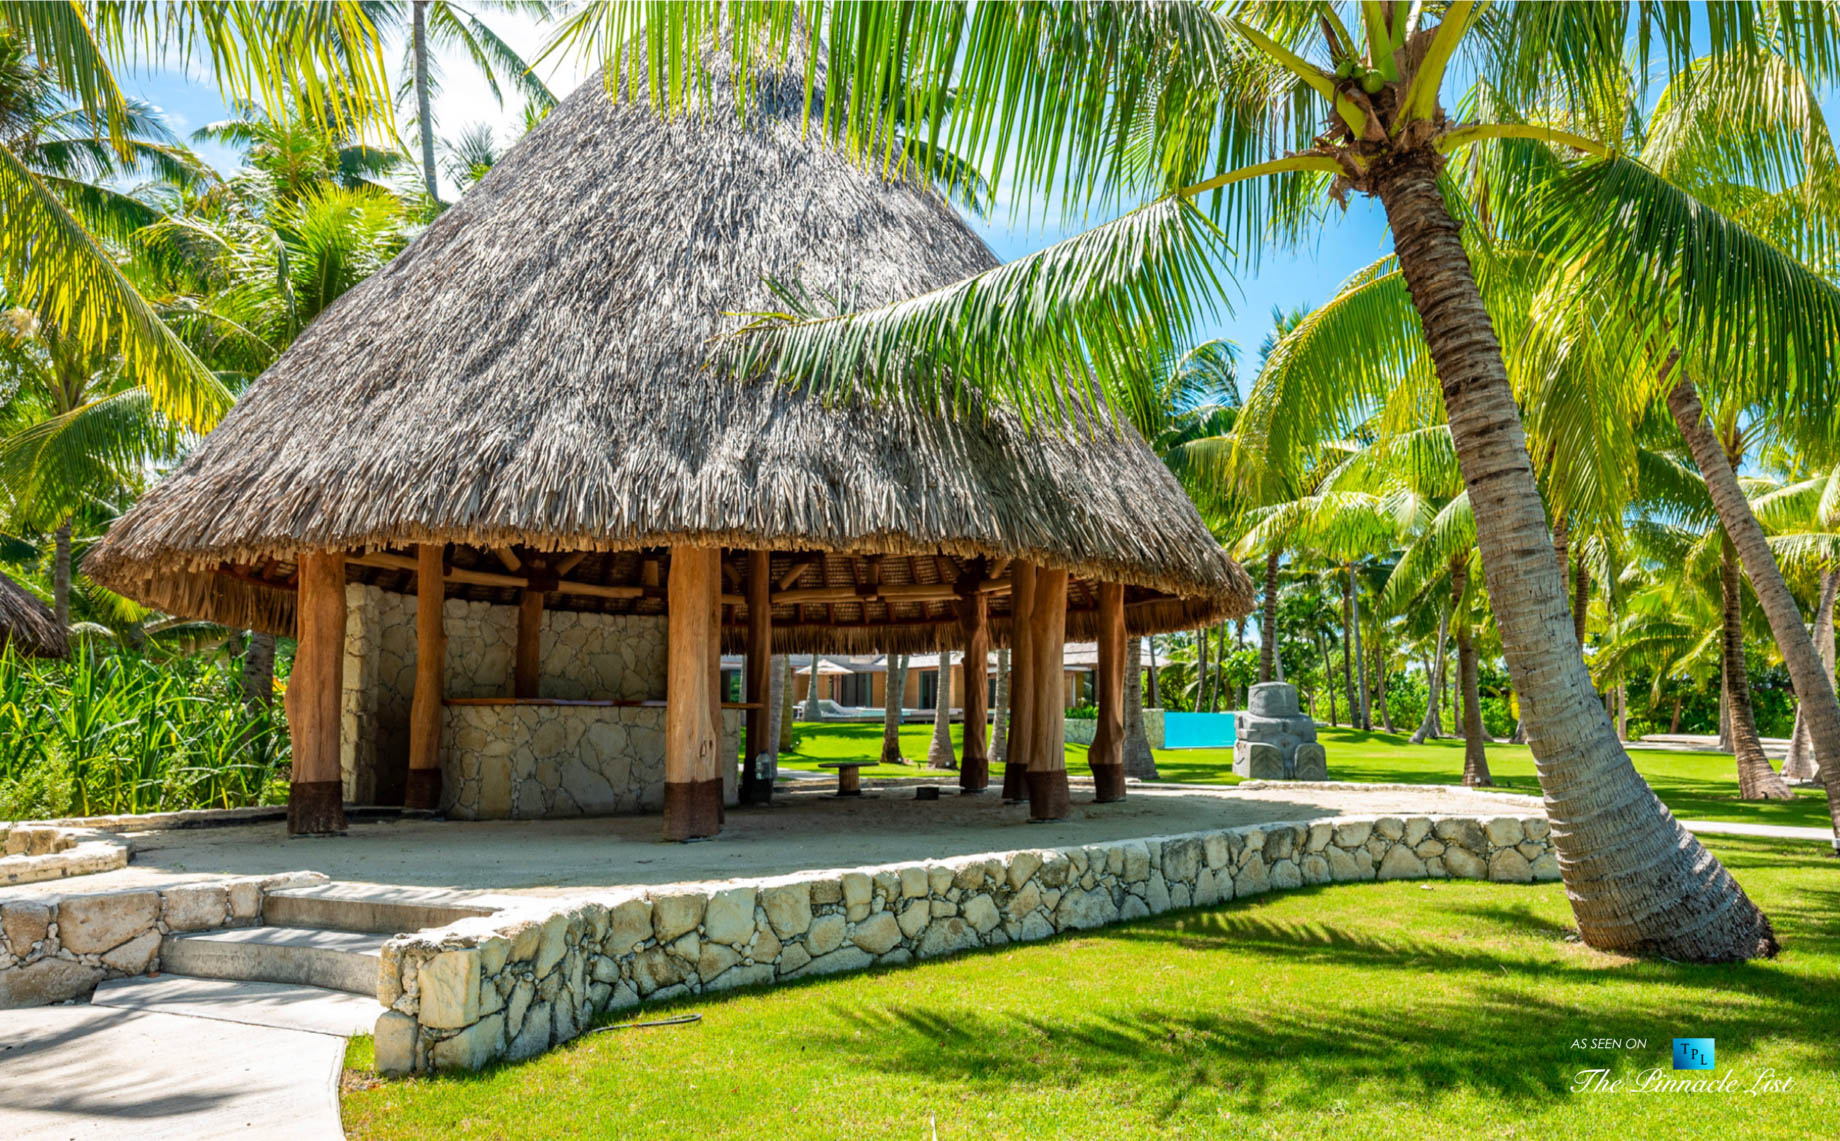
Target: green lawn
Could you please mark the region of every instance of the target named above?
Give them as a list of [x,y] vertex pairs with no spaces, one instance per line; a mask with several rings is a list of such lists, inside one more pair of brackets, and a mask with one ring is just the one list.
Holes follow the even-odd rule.
[[[1746,802],[1738,800],[1735,769],[1731,755],[1631,749],[1632,761],[1665,803],[1683,819],[1828,827],[1825,795],[1818,789],[1799,789],[1794,800],[1785,802]],[[1462,767],[1462,742],[1446,740],[1410,746],[1405,735],[1322,728],[1318,735],[1327,750],[1331,777],[1338,780],[1447,784],[1459,781]],[[796,752],[782,757],[782,767],[814,769],[818,761],[880,756],[881,725],[800,723],[801,738]],[[1156,751],[1160,777],[1174,782],[1236,784],[1230,748]],[[1537,795],[1539,791],[1528,747],[1501,744],[1487,746],[1490,768],[1499,790]],[[955,777],[922,767],[932,732],[930,724],[902,727],[903,754],[919,763],[909,767],[877,765],[862,772],[869,777],[934,777],[949,784]],[[1086,749],[1072,744],[1066,750],[1070,770],[1086,770]],[[956,750],[961,727],[953,726]]]
[[[1294,890],[1048,941],[913,966],[646,1009],[701,1012],[700,1025],[594,1035],[531,1061],[470,1076],[403,1080],[347,1093],[344,1120],[352,1138],[481,1137],[706,1138],[1345,1138],[1461,1135],[1496,1138],[1796,1138],[1830,1135],[1840,1104],[1840,1055],[1831,1030],[1840,1015],[1840,892],[1821,846],[1717,838],[1713,847],[1775,920],[1786,950],[1775,962],[1697,968],[1602,955],[1574,943],[1563,888],[1462,882],[1364,884]],[[1778,1093],[1573,1093],[1578,1072],[1602,1067],[1626,1081],[1656,1065],[1667,1079],[1672,1036],[1715,1037],[1718,1067],[1746,1090],[1766,1069],[1792,1084]],[[1577,1040],[1644,1038],[1638,1049],[1588,1049]]]

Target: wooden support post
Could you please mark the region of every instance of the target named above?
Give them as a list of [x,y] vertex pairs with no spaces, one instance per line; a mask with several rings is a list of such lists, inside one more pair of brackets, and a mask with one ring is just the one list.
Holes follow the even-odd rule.
[[539,683],[541,664],[540,640],[545,593],[540,589],[526,589],[521,594],[517,619],[513,682],[513,697],[519,699],[532,699],[540,696]]
[[710,692],[719,674],[718,644],[720,583],[719,552],[713,548],[680,546],[672,547],[667,598],[667,679],[665,757],[664,839],[682,841],[718,834],[723,820],[723,784],[720,766],[719,725],[713,720],[720,694]]
[[342,687],[346,626],[345,562],[343,552],[305,552],[298,557],[298,591],[296,609],[297,650],[287,696],[293,752],[287,831],[293,835],[341,834],[345,829],[341,769]]
[[1027,775],[1031,820],[1058,820],[1069,815],[1070,805],[1064,750],[1066,708],[1063,663],[1068,572],[1038,567],[1030,625],[1031,651],[1034,659],[1031,745]]
[[442,785],[440,747],[444,716],[446,639],[444,627],[444,544],[424,543],[417,548],[416,670],[411,709],[409,767],[404,804],[409,809],[432,810],[439,809]]
[[746,714],[745,747],[739,797],[743,803],[768,803],[771,799],[773,783],[763,758],[771,754],[773,745],[768,739],[770,725],[771,613],[769,598],[773,584],[770,580],[770,552],[765,550],[749,551],[746,590],[748,619],[744,671],[744,699],[750,706]]
[[958,618],[964,643],[963,676],[963,730],[959,784],[962,791],[975,792],[984,790],[989,784],[989,756],[986,738],[988,715],[988,690],[986,676],[989,642],[987,618],[987,596],[975,591],[959,599]]
[[1017,562],[1012,565],[1012,637],[1009,726],[1002,797],[1005,801],[1018,802],[1028,799],[1029,791],[1026,776],[1032,754],[1035,662],[1032,646],[1031,618],[1036,594],[1036,571],[1033,564]]
[[1105,582],[1098,585],[1097,671],[1095,678],[1097,717],[1094,740],[1088,753],[1095,786],[1095,801],[1101,803],[1123,800],[1126,794],[1123,760],[1126,634],[1124,615],[1124,589],[1121,583]]

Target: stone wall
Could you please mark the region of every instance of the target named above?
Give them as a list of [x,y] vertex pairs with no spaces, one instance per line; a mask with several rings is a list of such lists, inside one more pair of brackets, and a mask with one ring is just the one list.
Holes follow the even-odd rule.
[[[662,810],[664,783],[664,707],[495,706],[448,706],[443,737],[443,809],[459,819],[543,818]],[[723,712],[721,740],[725,803],[736,804],[737,763],[743,714],[730,709]]]
[[[1065,718],[1065,740],[1068,744],[1091,745],[1096,731],[1097,719]],[[1164,743],[1163,726],[1163,710],[1159,708],[1146,708],[1142,711],[1145,734],[1152,749],[1161,749]]]
[[[347,586],[347,634],[343,689],[342,766],[346,800],[360,804],[399,801],[406,767],[416,654],[415,597],[361,584]],[[657,700],[665,695],[666,619],[548,610],[542,620],[539,696],[558,699]],[[447,697],[500,697],[510,695],[517,608],[449,598],[444,604]]]
[[1512,882],[1558,879],[1546,818],[1532,817],[1348,817],[1301,824],[1252,826],[1174,836],[748,880],[634,889],[477,918],[389,940],[383,949],[375,1056],[380,1070],[475,1069],[497,1058],[524,1059],[580,1034],[597,1015],[647,1002],[866,968],[996,946],[1307,884],[1452,876]]
[[326,876],[308,871],[277,875],[228,878],[158,889],[0,901],[0,1009],[62,1002],[83,995],[105,979],[135,975],[158,968],[161,939],[167,933],[259,924],[267,891],[325,883]]
[[0,826],[0,836],[4,836],[4,856],[0,856],[0,885],[19,885],[115,870],[126,866],[129,854],[127,843],[105,832],[47,824],[31,825]]

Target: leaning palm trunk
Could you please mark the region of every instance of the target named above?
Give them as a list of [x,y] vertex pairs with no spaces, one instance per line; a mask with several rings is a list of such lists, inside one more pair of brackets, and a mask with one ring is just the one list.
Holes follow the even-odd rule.
[[990,760],[994,763],[1005,763],[1007,754],[1010,702],[1010,649],[1004,648],[997,651],[997,671],[995,707],[993,714],[992,744],[990,751]]
[[1474,646],[1467,626],[1461,626],[1456,636],[1459,680],[1462,692],[1464,749],[1463,784],[1474,787],[1492,786],[1492,778],[1486,756],[1484,731],[1480,710],[1478,654]]
[[1426,740],[1442,737],[1440,710],[1443,688],[1443,677],[1446,641],[1449,627],[1449,613],[1441,613],[1436,639],[1436,650],[1432,667],[1428,674],[1428,697],[1425,714],[1419,726],[1410,739],[1411,744],[1421,744]]
[[1729,538],[1722,538],[1720,573],[1722,612],[1722,651],[1731,731],[1741,800],[1784,800],[1793,798],[1792,792],[1772,767],[1762,747],[1756,727],[1754,708],[1744,656],[1744,639],[1742,627],[1740,574],[1735,550]]
[[1273,680],[1274,661],[1276,646],[1277,592],[1277,580],[1280,554],[1275,550],[1266,555],[1263,604],[1260,626],[1261,647],[1260,652],[1259,681],[1263,683]]
[[1126,638],[1124,713],[1123,766],[1126,776],[1146,780],[1159,779],[1155,759],[1144,729],[1142,650],[1140,638],[1133,636]]
[[815,653],[810,656],[810,676],[807,689],[807,698],[804,709],[804,719],[813,722],[820,722],[824,720],[819,688],[821,664],[821,658]]
[[938,683],[933,732],[928,753],[928,765],[933,768],[944,769],[957,769],[957,762],[950,735],[950,710],[952,687],[951,656],[949,651],[941,651],[939,655]]
[[1704,479],[1726,535],[1735,547],[1776,640],[1809,729],[1814,760],[1826,790],[1831,823],[1840,844],[1840,699],[1836,698],[1832,677],[1818,654],[1759,525],[1720,444],[1706,422],[1695,387],[1682,368],[1666,401]]
[[248,634],[244,651],[241,675],[241,692],[243,704],[250,713],[259,713],[273,704],[274,664],[277,638],[272,634],[252,631]]
[[[1149,662],[1145,675],[1147,679],[1148,697],[1151,707],[1160,708],[1162,705],[1160,693],[1159,671],[1156,653],[1156,635],[1150,635],[1146,637],[1149,653]],[[1140,647],[1136,652],[1141,663],[1142,652]]]
[[[1835,638],[1834,615],[1837,590],[1840,586],[1840,571],[1826,570],[1821,573],[1821,587],[1814,620],[1812,636],[1827,676],[1832,678],[1835,659]],[[1790,750],[1782,770],[1783,778],[1800,781],[1813,781],[1817,773],[1810,736],[1804,714],[1798,702],[1798,707]]]
[[899,731],[901,726],[904,703],[907,658],[903,655],[890,655],[887,659],[888,666],[884,687],[884,718],[881,763],[886,764],[903,765],[907,763],[901,752]]
[[1441,386],[1452,437],[1475,512],[1477,540],[1509,670],[1521,703],[1567,892],[1584,941],[1596,948],[1694,961],[1742,960],[1779,949],[1770,923],[1718,860],[1677,823],[1636,772],[1596,697],[1571,626],[1564,585],[1551,556],[1550,537],[1502,353],[1454,221],[1440,193],[1433,156],[1405,153],[1372,176],[1394,234],[1397,258],[1419,317]]

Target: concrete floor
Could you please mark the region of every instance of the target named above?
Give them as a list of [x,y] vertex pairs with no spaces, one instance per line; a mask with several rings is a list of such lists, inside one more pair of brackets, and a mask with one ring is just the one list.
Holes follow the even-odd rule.
[[781,793],[773,807],[731,809],[722,834],[710,842],[663,844],[658,815],[547,821],[451,822],[400,819],[353,824],[344,838],[288,839],[281,823],[134,834],[132,863],[120,871],[8,890],[7,896],[108,891],[217,875],[315,870],[342,882],[555,895],[626,884],[692,881],[873,865],[908,860],[1181,833],[1219,827],[1350,814],[1523,813],[1540,811],[1535,798],[1429,786],[1268,787],[1257,789],[1135,789],[1123,803],[1098,805],[1076,784],[1072,816],[1053,823],[1029,824],[1026,805],[1004,806],[995,792],[961,798],[948,789],[938,801],[917,801],[911,788],[883,789],[858,799],[835,799],[812,789]]
[[220,1020],[89,1005],[62,1005],[4,1012],[5,1035],[0,1035],[0,1127],[9,1141],[163,1141],[209,1141],[230,1137],[280,1141],[335,1141],[342,1136],[336,1087],[346,1043],[343,1036],[255,1026]]

